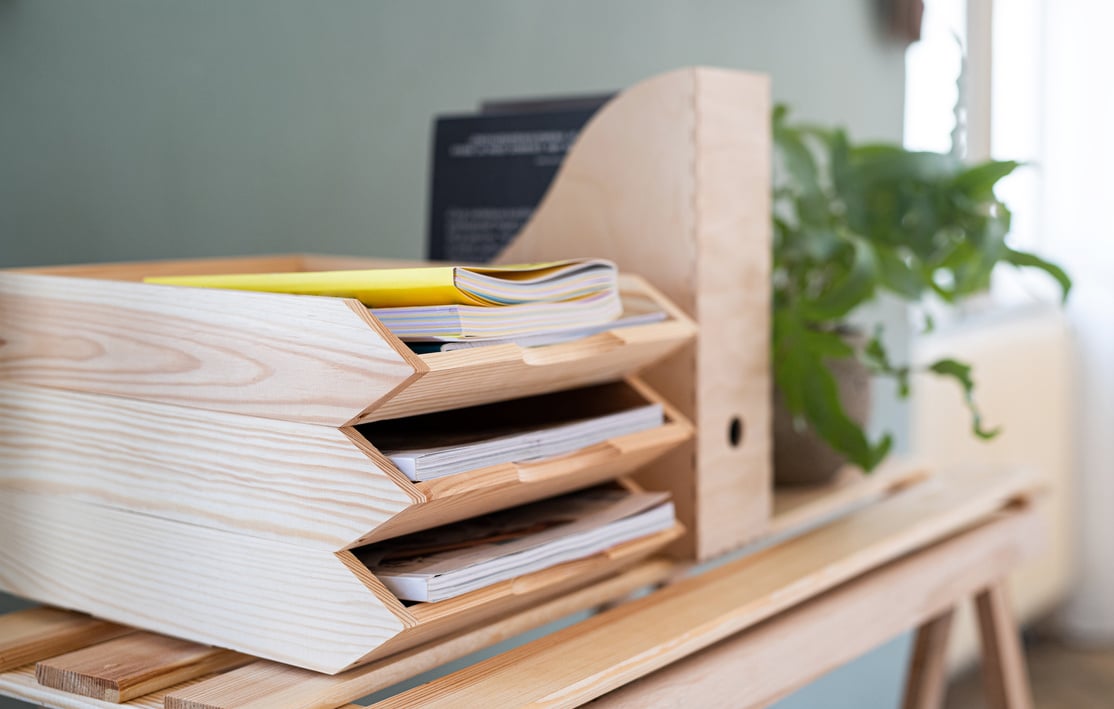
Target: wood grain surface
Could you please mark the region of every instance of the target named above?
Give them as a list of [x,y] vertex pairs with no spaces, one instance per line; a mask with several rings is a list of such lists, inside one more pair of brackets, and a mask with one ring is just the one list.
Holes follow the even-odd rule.
[[381,327],[357,301],[334,298],[178,287],[7,271],[0,273],[0,378],[38,385],[130,397],[190,407],[337,426],[343,425],[372,403],[388,397],[424,371],[424,365]]
[[106,621],[54,608],[37,607],[9,613],[0,617],[0,673],[9,670],[91,644],[134,632],[131,628]]
[[[947,654],[948,642],[955,614],[954,606],[922,623],[916,632],[912,657],[910,661],[904,689],[903,709],[942,709],[948,680]],[[999,572],[999,576],[981,576],[981,584],[973,586],[974,591],[1012,570],[1012,566]],[[966,584],[973,576],[966,574],[961,576]],[[897,597],[898,589],[886,589]],[[984,563],[978,571],[984,571],[988,564]],[[930,588],[931,584],[923,584]]]
[[963,475],[941,476],[801,537],[689,579],[531,643],[396,696],[380,704],[384,707],[437,706],[576,706],[689,655],[855,577],[977,524],[1015,499],[1029,495],[1035,487],[1031,476],[1025,473],[964,471]]
[[123,508],[168,519],[332,551],[451,522],[626,475],[692,437],[691,425],[639,381],[628,384],[646,401],[663,403],[668,423],[651,430],[620,436],[566,455],[535,462],[491,466],[422,483],[412,483],[358,431],[190,409],[121,398],[0,382],[0,490],[34,491]]
[[0,674],[0,693],[30,703],[35,706],[48,707],[52,709],[119,709],[123,707],[138,709],[163,709],[165,692],[161,690],[153,692],[123,704],[61,691],[39,684],[36,679],[34,666],[30,665]]
[[114,621],[331,674],[416,645],[479,621],[496,618],[607,576],[650,555],[683,533],[681,526],[616,546],[608,551],[494,585],[439,603],[404,606],[349,552],[334,553],[155,518],[110,507],[28,492],[9,492],[0,497],[0,537],[7,541],[0,549],[0,589],[59,606],[77,608]]
[[331,551],[348,545],[421,498],[408,482],[396,483],[397,470],[382,458],[378,465],[336,428],[200,410],[130,399],[0,382],[0,491],[28,491],[126,509],[163,518]]
[[[1036,549],[1039,532],[1032,510],[1014,511],[853,580],[695,654],[601,697],[591,706],[612,709],[687,707],[738,709],[767,706],[817,678],[924,621],[947,613],[955,604],[965,602],[971,593],[1009,572]],[[932,694],[922,693],[907,707],[934,708]],[[933,677],[918,675],[921,680],[947,679],[944,673]],[[931,685],[919,682],[912,686],[924,691]]]
[[237,653],[151,633],[138,632],[126,636],[40,661],[36,667],[36,679],[42,685],[72,693],[118,703],[123,702],[194,679],[247,664],[256,658]]
[[[695,381],[696,409],[692,419],[701,433],[696,440],[697,464],[701,482],[697,487],[697,518],[693,527],[700,559],[733,549],[764,534],[771,514],[771,368],[769,351],[771,246],[770,217],[770,82],[766,76],[703,67],[693,73],[696,87],[695,232],[697,246],[696,278],[688,287],[696,289],[694,315],[705,336],[698,342],[694,372],[686,374]],[[663,368],[646,376],[649,385],[683,375],[676,371]],[[738,421],[741,432],[738,444],[732,443],[732,422]],[[656,474],[669,480],[670,470],[659,466]]]
[[1011,609],[1004,579],[999,579],[975,595],[976,614],[982,646],[982,672],[988,709],[1030,709],[1034,706],[1025,658],[1020,639],[1015,617]]
[[258,662],[173,693],[165,701],[169,709],[324,709],[346,701],[351,701],[541,625],[606,602],[617,600],[645,586],[663,581],[674,569],[670,562],[660,558],[643,562],[616,576],[529,607],[504,618],[476,624],[438,640],[334,676],[327,676],[269,662]]
[[767,532],[771,535],[790,534],[847,513],[902,489],[926,480],[931,471],[923,462],[894,457],[869,475],[850,465],[842,469],[830,483],[820,485],[776,487],[773,492],[773,515]]
[[[768,363],[770,239],[769,198],[769,82],[765,76],[697,67],[670,72],[632,86],[601,108],[580,133],[531,219],[497,260],[504,263],[553,259],[591,254],[615,260],[623,270],[646,278],[703,328],[699,340],[642,373],[648,383],[679,408],[696,425],[697,440],[656,462],[642,477],[651,488],[672,490],[682,522],[693,531],[679,551],[702,558],[739,546],[765,530],[770,504],[769,437],[770,377]],[[733,444],[731,434],[735,420],[741,436]]]
[[57,606],[82,609],[104,619],[329,672],[340,671],[403,629],[403,622],[333,553],[176,522],[54,496],[7,490],[0,501],[0,589]]

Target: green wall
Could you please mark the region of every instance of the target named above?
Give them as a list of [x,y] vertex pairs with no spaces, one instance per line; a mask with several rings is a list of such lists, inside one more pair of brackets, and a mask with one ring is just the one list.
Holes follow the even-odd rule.
[[[430,118],[433,114],[470,109],[481,98],[609,91],[680,66],[702,64],[767,72],[773,77],[774,96],[805,118],[845,124],[857,138],[899,139],[902,125],[903,49],[880,36],[874,0],[644,0],[325,2],[218,0],[0,0],[0,266],[295,251],[414,257],[423,253]],[[862,706],[862,686],[887,707],[894,694],[893,652],[875,655],[788,702],[785,706]],[[0,611],[18,602],[0,595]]]
[[900,47],[879,38],[872,0],[699,1],[591,0],[547,2],[504,0],[373,2],[82,0],[0,0],[0,266],[307,250],[365,255],[418,256],[423,251],[430,117],[436,113],[470,109],[480,98],[614,90],[661,71],[698,63],[771,73],[776,99],[790,103],[801,116],[847,124],[860,137],[898,138],[902,125],[903,55]]

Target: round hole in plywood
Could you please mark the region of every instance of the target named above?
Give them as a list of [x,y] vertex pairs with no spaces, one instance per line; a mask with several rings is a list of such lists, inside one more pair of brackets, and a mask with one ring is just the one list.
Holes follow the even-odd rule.
[[732,448],[737,448],[742,441],[743,435],[743,424],[741,418],[735,415],[730,421],[728,429],[728,440]]

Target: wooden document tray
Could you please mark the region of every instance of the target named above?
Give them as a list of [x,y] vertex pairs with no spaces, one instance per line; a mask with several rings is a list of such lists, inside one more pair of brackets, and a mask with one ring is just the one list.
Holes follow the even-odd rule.
[[334,426],[341,426],[467,406],[618,379],[670,354],[695,336],[693,323],[640,277],[621,275],[622,298],[655,302],[669,317],[663,322],[612,330],[571,342],[531,348],[508,345],[417,355],[376,320],[365,307],[354,299],[179,287],[141,283],[143,276],[324,270],[415,265],[381,260],[295,255],[44,268],[0,271],[0,380],[139,399],[192,408]]
[[[366,261],[278,257],[255,259],[66,268],[0,273],[0,537],[0,587],[13,593],[136,626],[331,673],[612,573],[678,537],[680,528],[441,603],[403,606],[349,552],[350,547],[545,497],[626,474],[691,438],[691,425],[663,401],[666,422],[656,429],[614,438],[559,458],[527,464],[494,466],[421,483],[410,482],[355,427],[362,422],[401,417],[618,380],[679,347],[692,336],[694,326],[636,277],[624,279],[624,297],[651,298],[670,314],[664,322],[609,331],[574,342],[526,349],[511,345],[416,356],[354,300],[185,288],[129,282],[150,274],[367,267]],[[644,384],[633,379],[613,385],[644,401],[660,401]]]

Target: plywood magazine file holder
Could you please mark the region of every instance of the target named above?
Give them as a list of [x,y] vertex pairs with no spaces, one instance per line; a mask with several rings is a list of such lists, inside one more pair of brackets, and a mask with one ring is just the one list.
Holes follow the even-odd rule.
[[769,327],[770,231],[770,109],[768,80],[762,76],[716,69],[690,68],[655,77],[630,88],[601,108],[583,130],[533,217],[497,260],[505,263],[589,255],[614,259],[623,270],[645,276],[701,326],[696,342],[644,374],[645,380],[693,421],[697,432],[694,441],[660,460],[639,477],[651,488],[671,489],[682,520],[690,530],[677,550],[702,560],[740,545],[765,531],[771,515]]
[[505,345],[416,356],[353,299],[158,286],[139,282],[143,275],[359,268],[383,264],[360,259],[280,256],[251,258],[48,268],[0,271],[0,589],[131,625],[326,672],[336,672],[539,601],[608,575],[677,539],[681,526],[604,552],[436,603],[403,605],[349,551],[356,545],[458,520],[626,475],[691,437],[690,423],[664,401],[665,424],[652,430],[617,437],[553,460],[493,466],[421,483],[409,482],[362,433],[359,424],[609,382],[648,402],[660,397],[629,374],[681,348],[694,334],[693,323],[639,277],[622,278],[623,298],[655,301],[668,317],[661,322],[613,330],[571,342],[532,348]]

